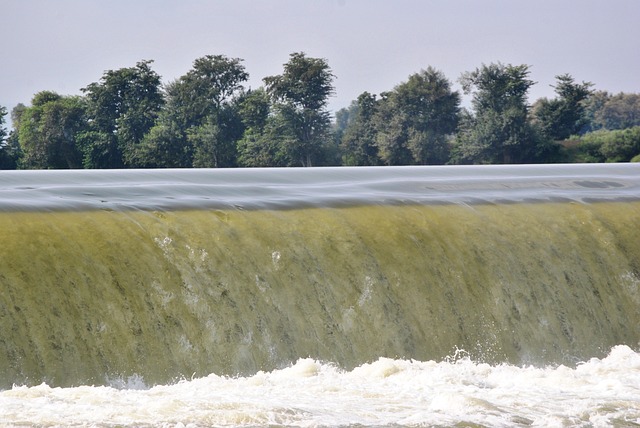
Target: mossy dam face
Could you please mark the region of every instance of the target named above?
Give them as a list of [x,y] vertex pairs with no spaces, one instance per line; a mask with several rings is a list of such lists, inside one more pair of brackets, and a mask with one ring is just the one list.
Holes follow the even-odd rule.
[[348,370],[382,358],[444,361],[461,349],[475,361],[539,366],[568,364],[606,356],[616,344],[637,349],[640,339],[640,164],[522,166],[325,168],[297,169],[79,171],[20,171],[0,173],[0,389],[44,383],[53,386],[108,385],[112,380],[138,376],[149,386],[210,374],[247,376],[286,367],[307,356]]

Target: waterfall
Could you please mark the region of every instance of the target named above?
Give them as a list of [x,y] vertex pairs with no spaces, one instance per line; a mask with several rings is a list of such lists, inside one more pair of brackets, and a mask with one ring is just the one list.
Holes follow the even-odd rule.
[[570,364],[606,356],[614,345],[639,346],[640,328],[640,165],[606,165],[272,169],[222,170],[28,171],[0,172],[0,389],[15,384],[65,386],[109,383],[114,379],[142,378],[149,386],[212,373],[243,376],[284,368],[303,357],[328,362],[347,370],[384,358],[442,361],[461,350],[475,361],[521,365]]

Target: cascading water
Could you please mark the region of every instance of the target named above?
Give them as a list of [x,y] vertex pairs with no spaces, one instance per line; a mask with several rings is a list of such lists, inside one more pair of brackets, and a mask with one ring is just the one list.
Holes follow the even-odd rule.
[[[640,423],[640,192],[640,165],[605,165],[105,171],[21,171],[0,173],[0,389],[0,424],[11,425],[230,425],[452,425],[468,423],[496,426],[560,423],[584,425]],[[545,408],[543,397],[557,407]]]

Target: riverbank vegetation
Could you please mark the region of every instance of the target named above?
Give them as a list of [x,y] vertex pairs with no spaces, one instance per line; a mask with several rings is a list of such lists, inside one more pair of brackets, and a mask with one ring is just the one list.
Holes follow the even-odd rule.
[[[7,107],[0,107],[0,169],[254,167],[345,165],[415,165],[586,162],[624,162],[640,160],[640,94],[612,94],[595,88],[591,82],[576,82],[570,74],[556,75],[555,98],[529,101],[528,92],[535,82],[530,79],[530,66],[497,63],[485,64],[458,77],[464,94],[452,89],[452,81],[432,66],[408,76],[407,80],[380,94],[363,93],[347,107],[331,114],[326,106],[334,91],[334,74],[326,60],[292,52],[280,75],[264,77],[262,88],[245,89],[249,76],[241,59],[212,54],[195,60],[187,74],[164,84],[148,60],[131,67],[106,71],[99,80],[84,87],[80,96],[67,96],[44,90],[34,95],[29,106],[20,103],[10,111],[13,130],[6,129]],[[460,106],[463,94],[471,99],[469,108]]]

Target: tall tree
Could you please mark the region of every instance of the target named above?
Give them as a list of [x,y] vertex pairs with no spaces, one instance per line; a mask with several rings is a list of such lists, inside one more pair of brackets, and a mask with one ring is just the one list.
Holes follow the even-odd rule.
[[17,138],[23,154],[22,163],[23,168],[45,169],[52,168],[80,168],[82,164],[82,154],[78,146],[78,135],[85,131],[87,126],[85,102],[81,97],[74,96],[64,97],[48,90],[36,94],[33,98],[31,107],[27,107],[22,110],[17,118]]
[[598,117],[599,113],[607,101],[612,97],[607,91],[596,90],[591,93],[584,102],[585,116],[586,123],[583,130],[583,133],[593,132],[604,127],[603,126]]
[[297,143],[296,137],[292,134],[290,126],[280,115],[273,115],[268,118],[264,126],[261,130],[250,128],[246,130],[244,136],[238,143],[239,161],[240,165],[250,167],[281,167],[292,166],[292,160],[289,148]]
[[7,130],[5,126],[6,122],[5,117],[8,113],[7,114],[7,110],[4,106],[0,106],[0,146],[4,143],[7,136]]
[[21,167],[23,155],[19,140],[19,133],[20,123],[23,113],[28,109],[25,105],[19,102],[11,111],[11,120],[13,125],[13,129],[10,133],[6,141],[4,156],[8,156],[9,160],[5,157],[3,169],[16,169]]
[[602,106],[600,110],[596,113],[596,117],[599,123],[606,129],[610,130],[625,129],[640,126],[640,94],[628,93],[620,93],[610,97]]
[[411,151],[409,150],[407,142],[408,140],[407,113],[399,108],[394,92],[383,92],[377,106],[375,119],[376,127],[376,146],[378,149],[378,155],[385,165],[408,165],[414,163]]
[[90,168],[115,168],[139,166],[136,153],[139,145],[154,124],[164,101],[160,87],[161,83],[160,76],[150,68],[153,61],[141,61],[132,67],[106,71],[99,82],[95,82],[82,89],[88,102],[91,130],[83,137],[84,165]]
[[190,129],[187,134],[187,140],[193,148],[193,159],[192,166],[198,168],[208,168],[233,167],[237,165],[237,142],[242,136],[243,127],[240,119],[236,111],[235,105],[232,103],[222,107],[218,112],[207,117],[204,123],[196,127]]
[[19,150],[15,143],[18,140],[10,137],[5,126],[6,122],[4,117],[8,114],[5,107],[0,106],[0,169],[16,169],[19,155]]
[[[407,81],[400,84],[394,90],[383,102],[383,110],[388,109],[387,116],[379,122],[379,128],[383,134],[400,136],[405,141],[386,138],[379,140],[380,153],[386,163],[393,163],[391,156],[392,151],[388,143],[392,141],[396,148],[409,153],[411,158],[411,163],[422,164],[445,164],[449,158],[449,150],[447,138],[455,132],[458,123],[460,107],[460,96],[457,91],[452,91],[450,82],[441,71],[429,67],[425,70],[411,75]],[[394,127],[401,128],[394,131]]]
[[293,165],[310,166],[323,162],[326,157],[326,153],[331,143],[329,114],[326,109],[329,97],[334,93],[333,81],[334,75],[325,59],[307,57],[303,52],[290,54],[290,59],[284,66],[284,74],[263,78],[266,88],[275,103],[275,113],[280,116],[280,122],[286,125],[288,129],[281,142]]
[[460,79],[464,92],[472,95],[472,111],[465,115],[457,134],[456,143],[457,162],[464,163],[519,163],[531,161],[536,148],[537,139],[527,120],[529,107],[527,100],[528,91],[534,83],[529,77],[530,71],[528,65],[504,65],[500,63],[493,63],[462,74]]
[[343,164],[355,166],[370,165],[381,165],[381,160],[378,154],[378,148],[376,144],[377,131],[376,126],[376,118],[378,107],[378,101],[376,95],[364,91],[352,105],[346,113],[346,124],[343,125],[344,129],[341,139],[341,147]]
[[537,101],[532,108],[532,115],[535,123],[540,129],[543,135],[553,140],[562,140],[566,139],[570,136],[580,133],[588,122],[585,111],[585,102],[592,92],[591,88],[593,84],[589,82],[583,82],[579,84],[574,81],[573,77],[568,74],[556,76],[557,83],[554,87],[557,95],[555,99],[550,100],[543,98]]
[[231,58],[221,55],[207,55],[194,61],[192,69],[183,76],[167,85],[166,90],[166,107],[144,143],[142,148],[147,165],[182,167],[223,167],[234,166],[236,161],[236,141],[242,136],[242,128],[239,117],[235,112],[234,97],[241,93],[244,83],[248,78],[241,59]]
[[245,93],[238,101],[238,112],[244,126],[244,133],[242,139],[238,141],[237,147],[238,151],[238,162],[241,166],[252,167],[276,167],[287,166],[289,161],[282,141],[295,138],[289,134],[286,124],[282,123],[280,116],[273,115],[270,97],[263,87],[259,89]]
[[243,93],[238,97],[237,104],[238,113],[245,129],[260,132],[264,129],[268,122],[271,112],[271,104],[269,96],[263,87],[253,90],[249,90]]

